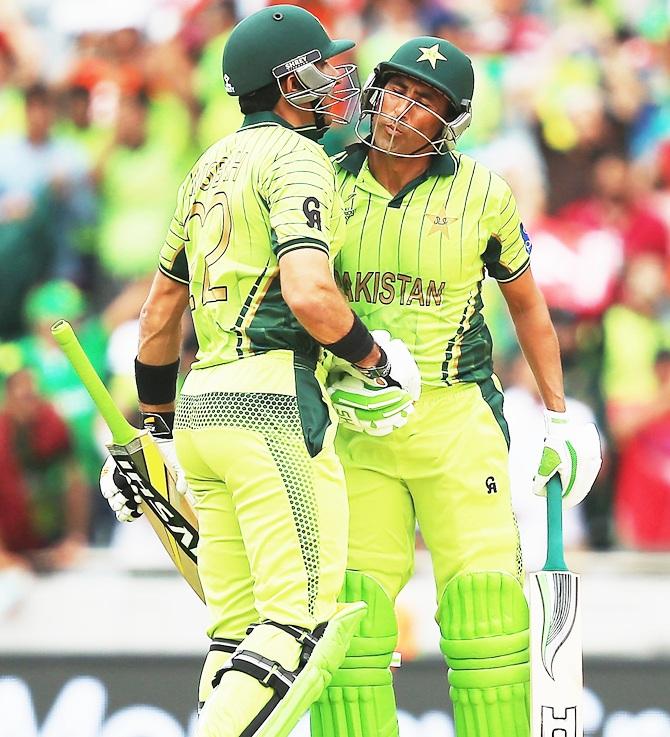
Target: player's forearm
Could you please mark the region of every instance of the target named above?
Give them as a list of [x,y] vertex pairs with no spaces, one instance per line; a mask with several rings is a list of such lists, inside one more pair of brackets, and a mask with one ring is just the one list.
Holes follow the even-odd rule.
[[[158,272],[155,277],[148,297],[142,308],[140,316],[140,334],[137,361],[149,371],[143,371],[143,376],[154,369],[157,373],[157,381],[161,380],[162,373],[158,376],[162,369],[175,364],[179,359],[181,344],[181,320],[188,301],[188,290],[186,286],[172,280]],[[143,401],[139,375],[136,369],[138,380],[138,392],[140,396],[140,407],[143,411],[156,412],[172,411],[174,407],[174,397],[166,401]]]
[[[298,320],[312,337],[323,346],[329,346],[336,344],[350,332],[354,324],[354,316],[348,304],[333,282],[314,287],[305,299],[291,305],[291,309]],[[359,366],[366,368],[371,366],[375,366],[381,357],[380,347],[373,343],[371,350],[361,359],[357,362]]]
[[541,397],[547,409],[560,412],[565,411],[563,380],[558,340],[546,306],[543,301],[529,309],[512,316],[520,345],[536,380]]

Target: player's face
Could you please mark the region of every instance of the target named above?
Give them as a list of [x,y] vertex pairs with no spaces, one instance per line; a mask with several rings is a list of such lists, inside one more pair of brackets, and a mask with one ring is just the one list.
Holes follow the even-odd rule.
[[[322,115],[326,125],[349,122],[356,108],[356,102],[360,89],[356,67],[352,64],[333,65],[329,60],[322,60],[314,64],[314,68],[309,67],[302,72],[299,79],[297,73],[288,77],[286,83],[282,83],[282,89],[286,90],[286,97],[293,106],[301,110],[317,112]],[[301,101],[297,99],[305,89],[314,93],[315,97],[311,102]]]
[[[325,75],[334,79],[338,76],[338,72],[329,60],[321,60],[315,64],[316,68]],[[326,124],[330,126],[333,122],[333,116],[327,111],[323,113]],[[335,101],[333,97],[329,94],[324,100],[324,107],[329,104],[333,104]]]
[[444,127],[444,121],[453,117],[450,103],[444,95],[434,88],[424,83],[402,75],[393,75],[386,83],[379,110],[382,114],[374,117],[373,128],[373,137],[375,146],[392,154],[408,155],[431,151],[430,141],[437,139]]

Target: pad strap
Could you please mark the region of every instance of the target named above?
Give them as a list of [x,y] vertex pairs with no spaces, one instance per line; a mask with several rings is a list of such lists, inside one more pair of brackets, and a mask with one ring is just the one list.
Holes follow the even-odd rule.
[[263,625],[270,625],[285,632],[295,638],[302,647],[299,665],[295,671],[289,671],[277,662],[252,651],[248,650],[237,650],[238,642],[221,638],[212,643],[210,651],[214,649],[232,652],[233,656],[227,664],[216,673],[212,683],[214,688],[218,686],[225,672],[234,670],[242,672],[254,678],[267,687],[273,688],[278,698],[283,698],[307,662],[325,629],[326,624],[320,625],[312,632],[300,627],[275,622],[271,620],[266,620],[249,626],[246,632],[247,636],[257,627]]
[[246,650],[236,651],[231,659],[216,675],[213,682],[213,687],[217,687],[226,671],[239,671],[256,679],[265,686],[273,689],[280,698],[284,697],[295,680],[299,671],[291,672],[282,667],[278,662],[264,657],[254,652]]
[[242,641],[232,639],[222,638],[213,638],[208,652],[218,651],[233,654]]

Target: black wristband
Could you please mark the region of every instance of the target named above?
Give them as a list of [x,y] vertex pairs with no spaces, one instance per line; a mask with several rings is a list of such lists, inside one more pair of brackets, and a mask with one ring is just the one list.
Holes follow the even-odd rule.
[[157,366],[144,364],[135,358],[135,376],[139,401],[144,404],[157,405],[169,404],[174,401],[176,394],[176,383],[179,364],[179,360],[171,364]]
[[374,344],[374,340],[370,332],[357,315],[353,312],[354,316],[353,324],[349,332],[336,342],[323,346],[337,357],[352,363],[356,363],[364,359],[373,350]]

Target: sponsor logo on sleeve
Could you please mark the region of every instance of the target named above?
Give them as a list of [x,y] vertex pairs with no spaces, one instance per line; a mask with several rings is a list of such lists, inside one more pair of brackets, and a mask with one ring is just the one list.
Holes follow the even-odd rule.
[[532,248],[532,243],[529,236],[524,227],[523,223],[520,223],[520,233],[523,240],[526,252],[530,255]]

